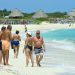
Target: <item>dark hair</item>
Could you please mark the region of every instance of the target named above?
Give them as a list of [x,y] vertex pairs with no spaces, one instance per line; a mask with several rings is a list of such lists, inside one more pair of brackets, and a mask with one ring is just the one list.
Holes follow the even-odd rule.
[[2,30],[6,30],[6,27],[4,26],[0,29]]
[[31,37],[33,36],[28,34],[29,37]]
[[13,28],[11,27],[13,26],[9,25],[8,24],[7,29],[11,30]]
[[19,34],[19,32],[20,31],[16,30],[16,34]]

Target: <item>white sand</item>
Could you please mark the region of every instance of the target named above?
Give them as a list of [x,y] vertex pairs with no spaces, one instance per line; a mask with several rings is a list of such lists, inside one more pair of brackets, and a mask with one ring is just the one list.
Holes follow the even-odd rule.
[[[62,75],[62,73],[65,73],[66,72],[66,73],[69,72],[69,70],[71,70],[71,72],[75,74],[75,67],[72,67],[67,69],[67,68],[64,68],[65,67],[65,64],[64,63],[66,63],[67,66],[69,64],[69,65],[71,64],[75,66],[74,62],[75,63],[75,61],[73,61],[74,63],[72,64],[72,63],[70,63],[69,59],[70,53],[71,53],[72,56],[72,52],[68,52],[67,50],[66,51],[64,50],[66,53],[64,54],[64,55],[61,56],[61,54],[59,54],[59,52],[62,53],[63,51],[61,50],[61,51],[59,51],[60,49],[56,49],[57,52],[56,53],[57,55],[50,54],[50,56],[49,59],[48,59],[48,55],[47,52],[45,53],[43,61],[45,64],[42,63],[42,67],[37,67],[35,62],[35,67],[31,67],[31,64],[29,63],[29,67],[25,67],[25,55],[22,53],[23,47],[24,47],[24,40],[21,41],[20,52],[19,52],[19,56],[18,59],[14,59],[14,54],[13,54],[13,50],[12,49],[10,49],[10,58],[9,58],[9,63],[12,65],[13,65],[8,67],[8,66],[3,66],[2,68],[6,69],[7,68],[7,69],[12,69],[12,70],[15,70],[19,72],[19,74],[18,75],[20,74],[20,75]],[[39,29],[40,30],[46,29],[47,30],[47,29],[50,29],[50,30],[55,30],[55,29],[68,29],[68,28],[75,28],[75,24],[72,25],[71,27],[69,27],[69,24],[49,24],[48,23],[46,24],[45,23],[40,25],[27,25],[27,29],[28,29],[28,31],[34,31]],[[20,32],[22,31],[23,32],[24,31],[24,25],[14,25],[12,31],[15,32],[16,30],[20,30]],[[12,74],[9,73],[4,71],[4,72],[0,70],[0,75],[12,75]],[[55,43],[51,43],[51,45],[48,46],[51,46],[53,50],[52,51],[54,51],[55,50],[55,48],[52,47],[52,45],[56,45]],[[46,60],[48,61],[49,60],[49,62],[50,64],[46,64],[46,62],[45,62]],[[0,29],[3,25],[0,25]],[[67,56],[65,56],[65,54],[67,54]],[[65,59],[61,59],[61,58],[65,58]],[[68,61],[64,61],[64,60],[68,60]],[[49,50],[50,48],[48,48]],[[66,59],[65,57],[67,57]],[[72,58],[70,58],[71,60]],[[57,64],[59,64],[58,66]],[[14,73],[13,75],[15,75]],[[34,59],[35,59],[35,56]],[[53,58],[56,58],[56,59]],[[74,53],[73,54],[74,55]],[[50,57],[52,57],[50,58]],[[67,63],[68,62],[68,64]],[[48,66],[50,66],[48,67]],[[6,25],[5,25],[6,26]],[[58,58],[59,57],[59,58]],[[47,60],[48,59],[48,60]],[[57,60],[56,60],[57,59]],[[60,59],[61,59],[61,60]],[[69,63],[70,63],[70,64]],[[56,64],[56,65],[55,64]],[[7,74],[6,73],[7,73]],[[64,74],[65,75],[65,74]],[[68,75],[68,74],[67,74]],[[69,75],[70,75],[70,74]],[[72,74],[71,75],[72,75]]]
[[[39,24],[30,24],[26,25],[28,30],[34,31],[37,30],[49,30],[47,29],[51,30],[62,29],[70,29],[75,28],[75,24],[71,24],[71,27],[70,25],[69,27],[70,24],[63,24],[55,23],[57,24],[49,23],[43,23]],[[25,26],[23,25],[13,25],[13,27],[12,31],[21,30],[19,31],[24,31],[25,30]],[[2,24],[1,26],[0,24],[0,28],[3,26]],[[6,25],[4,25],[4,26],[8,26]]]

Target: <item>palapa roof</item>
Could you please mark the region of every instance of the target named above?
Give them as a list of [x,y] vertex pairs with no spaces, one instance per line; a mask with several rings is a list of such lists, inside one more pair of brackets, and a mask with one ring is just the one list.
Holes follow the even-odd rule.
[[70,16],[75,16],[75,9],[74,9],[67,14]]
[[20,10],[16,9],[12,11],[11,12],[9,15],[9,17],[23,17],[24,16],[22,12]]
[[48,16],[44,11],[40,10],[36,12],[32,17],[33,18],[47,18]]

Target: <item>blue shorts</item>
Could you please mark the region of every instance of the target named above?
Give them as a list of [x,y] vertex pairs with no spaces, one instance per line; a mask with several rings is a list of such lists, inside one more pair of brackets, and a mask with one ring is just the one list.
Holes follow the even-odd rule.
[[19,41],[13,41],[13,45],[18,46],[19,45]]
[[38,48],[34,47],[35,54],[39,54],[44,52],[43,51],[42,47]]
[[0,51],[2,51],[2,41],[0,39]]

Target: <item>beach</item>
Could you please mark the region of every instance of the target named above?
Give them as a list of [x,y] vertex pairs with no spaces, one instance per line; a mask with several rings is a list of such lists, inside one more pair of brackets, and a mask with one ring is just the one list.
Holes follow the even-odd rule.
[[[71,24],[71,27],[70,25],[69,27],[70,24],[65,24],[55,23],[51,23],[43,22],[39,24],[28,24],[26,25],[28,30],[29,32],[29,30],[33,31],[40,30],[52,30],[65,29],[74,29],[75,28],[75,24]],[[21,31],[25,31],[25,25],[21,25],[20,24],[16,25],[13,25],[12,31],[20,30]],[[3,24],[1,24],[0,27],[0,29],[3,25]],[[5,26],[6,26],[8,25],[4,25]]]
[[[20,43],[20,47],[19,51],[20,50],[18,59],[14,59],[14,56],[13,49],[10,48],[9,64],[10,62],[11,66],[3,66],[3,64],[0,68],[1,68],[0,73],[0,75],[6,74],[7,75],[41,75],[39,74],[44,75],[75,75],[75,50],[74,44],[70,43],[71,42],[57,41],[51,41],[49,42],[45,41],[46,48],[46,52],[44,52],[44,57],[41,63],[42,65],[42,67],[37,67],[35,62],[34,65],[36,66],[32,67],[31,68],[31,64],[30,62],[28,67],[25,67],[25,55],[23,53],[24,43],[25,37],[26,39],[25,34],[25,29],[24,25],[12,25],[12,33],[14,34],[16,30],[19,30],[20,32],[20,34],[22,38]],[[37,30],[39,30],[43,32],[43,31],[52,30],[50,31],[65,29],[75,29],[75,24],[72,24],[69,28],[69,24],[57,24],[43,23],[39,24],[41,25],[35,24],[34,25],[32,24],[26,25],[28,30],[28,31],[36,33],[34,32]],[[35,60],[35,55],[33,52],[33,54]],[[0,29],[2,26],[4,25],[0,25]],[[4,70],[6,71],[2,71],[2,69]],[[7,26],[6,24],[5,26]],[[7,72],[6,70],[7,68]]]

